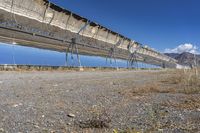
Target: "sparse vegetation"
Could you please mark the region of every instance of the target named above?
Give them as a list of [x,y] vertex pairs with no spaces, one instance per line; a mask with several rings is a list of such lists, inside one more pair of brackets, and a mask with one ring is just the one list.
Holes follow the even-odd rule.
[[[190,70],[170,70],[166,72],[162,79],[155,80],[155,81],[143,84],[140,86],[135,87],[127,89],[126,90],[118,93],[126,94],[130,93],[133,95],[138,95],[150,93],[178,93],[193,94],[200,93],[200,77],[197,73],[196,75],[196,70],[192,69]],[[160,72],[161,76],[163,73],[164,72]]]
[[[1,72],[2,76],[0,77],[1,93],[10,95],[2,95],[0,98],[5,102],[6,106],[1,106],[1,108],[5,110],[9,108],[15,110],[26,110],[31,108],[30,113],[37,111],[39,115],[35,116],[30,115],[29,111],[24,112],[26,117],[23,117],[24,114],[16,115],[16,111],[10,112],[13,114],[9,114],[0,110],[0,118],[3,119],[6,115],[19,116],[13,120],[7,119],[3,124],[9,123],[14,124],[32,119],[35,120],[31,123],[27,123],[29,127],[33,127],[31,130],[45,132],[45,128],[49,131],[84,132],[93,133],[91,132],[122,133],[171,132],[178,130],[181,132],[195,132],[199,130],[199,114],[200,110],[199,87],[199,77],[195,70],[167,70],[155,71],[112,71],[104,73],[97,71],[91,74],[88,72],[77,72],[79,78],[74,72],[70,73],[51,72],[20,72],[21,74],[22,75],[14,74],[19,72]],[[13,131],[13,129],[8,127],[3,126],[2,129],[6,131]],[[73,118],[66,115],[70,113],[74,114]],[[23,124],[22,131],[28,130]],[[35,105],[30,105],[30,97],[32,102],[33,100]],[[37,129],[33,126],[38,124]],[[16,99],[14,104],[12,99]],[[22,106],[12,106],[20,104]]]
[[[148,95],[154,94],[158,95],[167,94],[167,93],[171,95],[172,96],[180,95],[181,96],[179,100],[175,101],[173,100],[169,100],[163,101],[159,104],[155,104],[155,103],[147,107],[148,116],[144,118],[148,120],[147,124],[148,128],[142,131],[149,132],[161,132],[164,130],[162,129],[171,128],[179,128],[184,131],[196,131],[198,127],[191,127],[191,124],[192,125],[199,120],[199,117],[196,118],[192,120],[190,124],[186,124],[185,126],[181,125],[180,126],[175,124],[171,120],[164,122],[162,120],[167,118],[170,113],[168,112],[168,108],[172,108],[176,110],[200,111],[200,100],[198,94],[199,96],[200,90],[200,78],[198,74],[198,71],[194,69],[189,69],[191,70],[168,70],[164,72],[160,72],[156,74],[160,77],[148,83],[143,84],[139,86],[135,86],[131,88],[124,89],[118,93],[121,94],[131,98],[140,96],[140,98],[144,97],[148,97]],[[126,131],[123,132],[128,133],[133,130],[124,130]],[[160,108],[161,107],[166,108],[163,110]]]
[[200,97],[194,96],[188,96],[185,98],[180,99],[180,102],[176,103],[178,102],[167,101],[162,104],[164,106],[172,107],[176,108],[183,109],[193,110],[200,109]]
[[90,120],[90,118],[84,121],[80,121],[76,124],[81,128],[109,128],[109,123],[111,122],[110,118],[106,117],[106,118],[103,116],[96,116],[92,117]]
[[90,129],[97,128],[101,128],[99,129],[105,128],[109,128],[111,120],[108,114],[106,109],[104,107],[100,106],[99,106],[95,105],[97,106],[92,106],[92,107],[84,111],[88,112],[89,116],[85,121],[85,119],[80,121],[76,122],[76,126],[77,125],[81,128],[92,128]]
[[195,69],[191,69],[187,70],[177,70],[171,73],[171,75],[163,80],[161,82],[165,84],[175,84],[176,86],[177,87],[173,89],[176,90],[176,92],[188,94],[192,94],[199,93],[200,91],[200,77],[197,72],[199,70]]

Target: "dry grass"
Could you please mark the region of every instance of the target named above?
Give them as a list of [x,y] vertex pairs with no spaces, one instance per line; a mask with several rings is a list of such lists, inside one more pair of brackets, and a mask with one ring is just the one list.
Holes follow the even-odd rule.
[[176,91],[172,88],[168,87],[164,87],[160,84],[156,82],[152,82],[154,83],[149,83],[142,86],[133,90],[132,92],[135,93],[141,93],[139,94],[144,93],[173,93]]
[[181,109],[193,110],[200,109],[200,97],[194,96],[187,95],[189,96],[186,97],[179,100],[181,101],[177,102],[167,101],[162,104],[163,106],[172,107],[176,108]]
[[170,84],[168,85],[172,84],[176,85],[176,88],[177,92],[181,93],[190,94],[200,93],[200,75],[198,75],[197,71],[194,69],[190,69],[192,70],[178,70],[171,73],[168,77],[161,81],[161,83],[166,84]]
[[183,76],[184,78],[184,73],[182,71],[178,70],[177,71],[169,72],[167,73],[171,74],[164,79],[160,81],[161,83],[170,84],[178,84],[183,82],[184,80]]
[[162,84],[161,84],[157,82],[152,82],[154,83],[148,83],[138,87],[128,88],[129,89],[124,89],[118,92],[118,93],[129,97],[133,96],[137,96],[153,93],[176,93],[176,90],[172,87],[166,87],[168,86],[163,87]]
[[147,82],[139,86],[134,86],[131,88],[122,89],[119,93],[123,95],[130,96],[134,96],[143,95],[151,93],[178,93],[191,94],[195,94],[200,93],[200,77],[196,72],[195,70],[168,70],[170,71],[161,72],[157,73],[159,78],[160,79],[156,79],[152,82]]

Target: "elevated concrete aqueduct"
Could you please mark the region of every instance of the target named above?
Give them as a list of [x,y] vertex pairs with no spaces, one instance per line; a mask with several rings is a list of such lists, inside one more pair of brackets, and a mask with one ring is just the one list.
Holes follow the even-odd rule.
[[65,52],[73,51],[77,53],[91,55],[95,55],[112,58],[118,58],[127,60],[130,62],[139,61],[147,63],[161,66],[166,67],[176,67],[177,61],[152,49],[147,47],[105,27],[80,16],[49,2],[48,0],[0,0],[0,41],[2,42],[11,43],[33,47],[35,47]]

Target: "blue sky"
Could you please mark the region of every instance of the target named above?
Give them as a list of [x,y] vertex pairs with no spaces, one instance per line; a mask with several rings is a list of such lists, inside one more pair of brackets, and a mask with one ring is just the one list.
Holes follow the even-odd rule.
[[182,44],[187,51],[188,47],[188,43],[192,45],[188,51],[198,51],[198,47],[200,46],[200,37],[199,39],[200,31],[200,0],[49,0],[56,4],[72,11],[80,15],[105,26],[128,37],[141,43],[146,44],[162,52],[167,49],[173,51],[179,48],[177,47]]

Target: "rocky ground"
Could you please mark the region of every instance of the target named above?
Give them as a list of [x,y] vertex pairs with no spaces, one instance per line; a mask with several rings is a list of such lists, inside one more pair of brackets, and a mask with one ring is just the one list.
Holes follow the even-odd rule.
[[55,71],[40,71],[0,72],[0,132],[4,133],[34,133],[38,132],[45,133],[72,133],[80,132],[91,133],[106,132],[110,133],[129,132],[159,132],[190,133],[200,132],[200,82],[199,77],[195,78],[188,72],[178,72],[174,70],[161,70],[129,71],[131,70],[115,71],[95,71],[77,72]]

